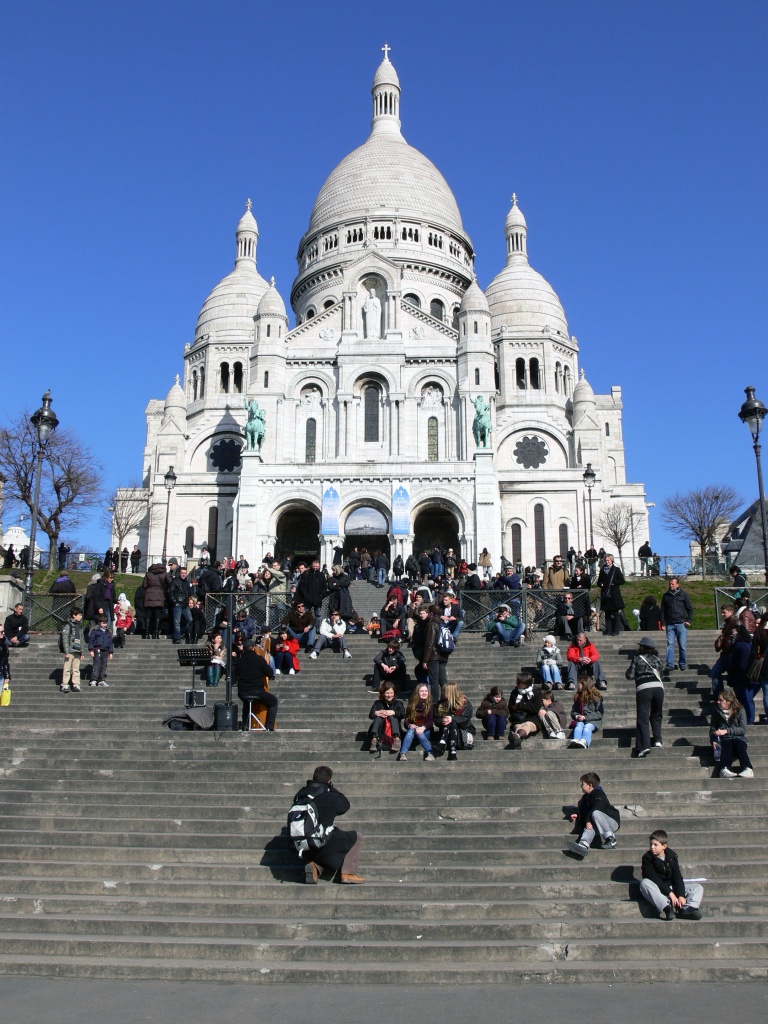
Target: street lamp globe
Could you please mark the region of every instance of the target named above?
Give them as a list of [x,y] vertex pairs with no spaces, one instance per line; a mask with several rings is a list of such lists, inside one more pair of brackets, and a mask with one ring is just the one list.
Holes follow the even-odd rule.
[[760,400],[755,397],[755,387],[746,387],[745,392],[747,397],[738,414],[740,419],[746,424],[752,435],[754,441],[757,442],[759,435],[761,431],[762,423],[767,411],[765,406]]
[[171,465],[164,477],[165,486],[169,493],[174,489],[178,478],[174,472],[174,467]]
[[583,474],[583,480],[585,485],[589,490],[593,487],[596,481],[596,474],[591,465],[591,463],[587,463],[586,469]]
[[52,398],[50,390],[47,390],[42,398],[42,407],[35,412],[31,417],[31,421],[35,428],[40,446],[45,448],[52,434],[58,425],[59,421],[51,407]]

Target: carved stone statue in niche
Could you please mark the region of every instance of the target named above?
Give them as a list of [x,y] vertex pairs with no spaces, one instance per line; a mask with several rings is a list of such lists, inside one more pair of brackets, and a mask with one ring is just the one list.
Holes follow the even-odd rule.
[[422,392],[422,406],[425,408],[439,408],[442,404],[443,396],[442,392],[439,388],[432,385],[430,385]]
[[364,338],[377,339],[381,337],[381,303],[377,297],[374,289],[370,289],[368,297],[363,305],[364,327]]

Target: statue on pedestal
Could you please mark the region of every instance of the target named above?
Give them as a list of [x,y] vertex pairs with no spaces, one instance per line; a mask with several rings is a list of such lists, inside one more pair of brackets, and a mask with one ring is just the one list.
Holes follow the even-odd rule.
[[381,337],[381,303],[377,297],[374,289],[370,289],[368,297],[363,305],[364,325],[364,338],[377,339]]
[[265,423],[266,416],[265,411],[261,409],[256,398],[249,401],[246,397],[244,401],[244,406],[248,411],[248,419],[245,426],[246,446],[246,450],[260,452],[266,434]]
[[489,448],[492,430],[491,426],[490,411],[490,405],[484,401],[483,396],[479,396],[475,399],[470,399],[476,410],[472,428],[476,447]]

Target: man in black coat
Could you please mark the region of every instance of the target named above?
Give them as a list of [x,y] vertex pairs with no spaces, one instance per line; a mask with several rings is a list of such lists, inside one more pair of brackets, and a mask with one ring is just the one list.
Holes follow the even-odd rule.
[[326,831],[326,840],[324,845],[318,848],[310,848],[301,858],[305,866],[305,881],[310,884],[316,884],[324,868],[339,873],[341,884],[359,884],[365,881],[357,872],[364,839],[360,832],[340,830],[334,826],[335,818],[346,813],[350,807],[349,800],[332,786],[332,769],[320,765],[315,769],[312,779],[295,795],[293,803],[301,803],[311,799],[314,804],[319,822]]
[[139,572],[139,566],[141,559],[141,551],[137,545],[134,545],[132,552],[130,554],[131,572],[135,574]]
[[13,606],[13,612],[7,616],[4,623],[5,637],[7,642],[11,647],[16,648],[26,646],[29,642],[29,620],[24,613],[24,604],[20,602]]
[[51,586],[49,594],[59,594],[63,595],[76,593],[76,588],[66,571],[61,571],[58,577]]
[[191,595],[191,587],[187,577],[187,568],[180,568],[176,565],[177,572],[168,576],[168,601],[172,616],[173,630],[173,644],[182,644],[182,634],[187,632],[192,622],[192,614],[189,608],[189,599]]
[[274,731],[279,698],[265,689],[264,678],[274,678],[274,672],[266,660],[252,649],[249,645],[237,659],[237,681],[238,695],[243,703],[243,729],[247,731],[250,725],[249,714],[251,700],[260,703],[267,707],[267,716],[265,726],[268,731]]
[[326,591],[326,578],[321,570],[319,559],[314,559],[309,569],[302,573],[297,583],[296,600],[301,599],[313,614],[317,623],[322,622],[322,604]]

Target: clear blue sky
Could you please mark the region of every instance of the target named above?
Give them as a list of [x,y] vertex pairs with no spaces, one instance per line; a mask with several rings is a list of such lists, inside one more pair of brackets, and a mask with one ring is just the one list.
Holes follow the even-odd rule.
[[[318,190],[333,166],[368,136],[371,82],[385,39],[401,80],[403,134],[438,166],[452,187],[477,252],[476,271],[484,288],[504,264],[503,222],[514,190],[528,221],[530,261],[557,290],[581,349],[580,362],[596,392],[622,385],[628,480],[645,483],[649,502],[706,483],[730,482],[750,502],[757,494],[749,434],[735,416],[749,383],[768,404],[765,325],[768,230],[766,104],[768,93],[768,4],[763,0],[708,0],[457,2],[388,3],[136,2],[3,3],[0,45],[4,153],[0,207],[4,405],[0,419],[37,406],[50,386],[56,413],[100,455],[109,487],[140,476],[147,400],[164,396],[182,365],[182,352],[207,293],[234,265],[234,228],[249,195],[259,227],[258,268],[288,299],[296,252]],[[686,547],[653,524],[656,550],[673,553]],[[76,532],[80,539],[104,547],[107,534],[97,522]]]

